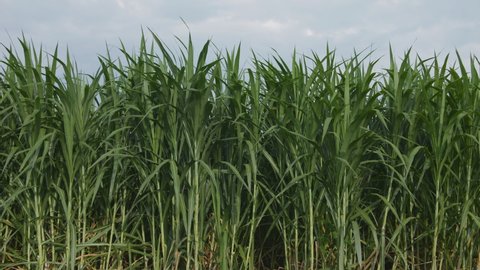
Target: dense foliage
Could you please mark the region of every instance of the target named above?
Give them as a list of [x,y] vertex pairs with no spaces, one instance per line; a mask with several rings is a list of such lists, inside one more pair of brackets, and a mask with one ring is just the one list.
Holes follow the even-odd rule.
[[253,56],[248,68],[240,68],[240,49],[217,54],[212,61],[207,61],[208,41],[197,55],[190,39],[175,56],[153,33],[153,46],[147,47],[143,37],[138,54],[131,54],[122,49],[122,59],[113,60],[109,55],[99,58],[99,71],[93,75],[80,75],[68,55],[62,59],[56,51],[48,56],[21,39],[20,53],[5,46],[0,75],[0,267],[22,269],[78,268],[93,269],[332,269],[480,269],[480,106],[479,60],[471,57],[468,72],[459,56],[454,62],[436,57],[424,60],[406,53],[398,65],[391,53],[389,67],[382,70],[359,54],[340,62],[328,48],[325,55],[295,56],[288,63],[277,55],[268,60]]

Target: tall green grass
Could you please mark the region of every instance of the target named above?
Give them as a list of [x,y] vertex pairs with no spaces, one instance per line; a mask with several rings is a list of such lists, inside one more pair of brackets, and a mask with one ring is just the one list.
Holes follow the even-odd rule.
[[339,61],[328,47],[324,55],[294,56],[289,61],[274,54],[268,61],[252,54],[250,68],[240,67],[240,47],[225,52],[215,51],[213,59],[207,56],[212,47],[208,41],[197,53],[190,38],[175,55],[153,34],[150,46],[142,36],[138,53],[129,53],[121,45],[122,59],[112,59],[109,53],[99,58],[99,69],[95,74],[81,75],[68,54],[61,57],[56,49],[50,56],[21,39],[18,53],[13,47],[4,47],[0,77],[0,267],[14,269],[418,269],[480,269],[480,97],[479,60],[472,56],[467,72],[463,59],[419,58],[407,52],[400,61],[390,52],[390,67],[378,70],[376,62],[367,62],[368,55],[354,54],[351,58]]

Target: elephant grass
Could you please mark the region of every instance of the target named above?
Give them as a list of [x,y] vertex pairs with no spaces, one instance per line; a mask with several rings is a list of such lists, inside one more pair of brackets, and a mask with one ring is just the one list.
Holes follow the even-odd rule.
[[400,61],[390,50],[390,66],[378,70],[377,61],[367,62],[369,55],[355,53],[348,59],[338,60],[328,46],[323,56],[294,54],[289,61],[275,54],[264,60],[253,52],[248,69],[240,66],[240,47],[223,51],[214,50],[213,60],[207,56],[213,47],[208,41],[197,53],[190,37],[175,54],[152,32],[150,42],[143,35],[137,53],[129,53],[121,43],[121,59],[112,59],[109,52],[98,58],[98,71],[93,74],[81,74],[69,54],[62,58],[56,49],[51,55],[19,38],[19,50],[4,45],[0,80],[0,268],[12,269],[305,269],[480,269],[480,97],[479,60],[472,55],[468,70],[461,56],[423,59],[407,51]]

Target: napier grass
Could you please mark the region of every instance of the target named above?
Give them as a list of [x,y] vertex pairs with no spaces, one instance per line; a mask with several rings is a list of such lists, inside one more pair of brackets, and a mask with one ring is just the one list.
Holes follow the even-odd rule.
[[295,56],[288,60],[275,56],[266,61],[252,54],[249,68],[240,68],[240,49],[223,52],[213,50],[208,42],[195,54],[191,40],[181,44],[180,53],[172,53],[153,33],[150,47],[142,37],[139,52],[131,54],[122,49],[122,59],[114,60],[108,55],[99,58],[98,73],[80,75],[70,57],[44,53],[21,39],[17,48],[4,47],[0,75],[0,268],[13,269],[366,269],[480,269],[480,97],[479,60],[472,56],[467,66],[460,57],[419,59],[408,52],[400,59],[391,53],[389,66],[382,68],[357,54],[346,60],[335,59],[335,52],[328,50],[321,55]]

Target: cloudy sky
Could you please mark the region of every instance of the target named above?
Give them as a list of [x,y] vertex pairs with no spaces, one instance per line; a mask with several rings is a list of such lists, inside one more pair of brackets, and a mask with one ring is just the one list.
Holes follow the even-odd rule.
[[[272,47],[284,57],[290,57],[295,47],[297,52],[308,53],[312,50],[322,55],[327,43],[337,50],[337,54],[347,57],[355,50],[374,49],[377,57],[387,55],[389,43],[398,54],[412,46],[414,51],[424,57],[432,56],[436,52],[444,55],[458,51],[465,56],[472,54],[480,56],[480,0],[316,0],[167,0],[0,0],[0,44],[9,45],[24,33],[27,38],[49,50],[53,49],[57,43],[64,49],[68,46],[82,70],[91,71],[97,67],[96,56],[105,53],[106,44],[115,51],[121,39],[131,51],[138,46],[142,27],[152,29],[171,47],[177,47],[174,36],[184,39],[191,32],[195,43],[200,44],[210,38],[219,49],[231,48],[240,42],[247,57],[251,49],[265,57],[272,53]],[[5,54],[2,47],[0,53]]]

